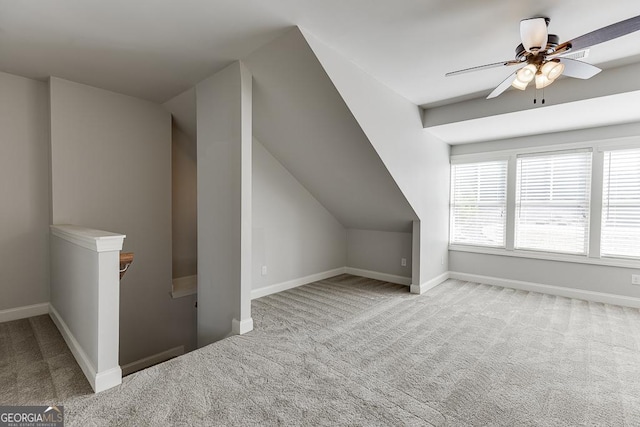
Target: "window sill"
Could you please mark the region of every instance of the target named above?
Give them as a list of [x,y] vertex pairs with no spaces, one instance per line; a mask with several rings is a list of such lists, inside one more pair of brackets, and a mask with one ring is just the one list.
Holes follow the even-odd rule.
[[606,266],[640,269],[640,260],[608,258],[593,258],[585,256],[553,253],[518,250],[509,250],[502,248],[481,247],[458,245],[450,245],[448,250],[454,251],[475,253],[493,255],[514,257],[555,261]]

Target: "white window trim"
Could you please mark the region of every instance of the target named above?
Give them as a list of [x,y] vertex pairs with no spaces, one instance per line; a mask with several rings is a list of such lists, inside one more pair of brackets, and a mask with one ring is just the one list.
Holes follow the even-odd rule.
[[[638,151],[640,147],[618,146],[617,145],[616,150],[610,149],[603,150],[598,154],[603,158],[602,165],[602,189],[604,190],[605,185],[604,178],[605,173],[604,170],[606,167],[604,160],[605,154],[606,152],[613,153],[619,150],[631,150]],[[603,210],[605,203],[604,195],[604,191],[601,191],[600,196],[601,196],[600,203],[600,212],[601,216],[600,218],[601,224],[600,230],[601,234],[603,230],[602,218],[604,217]],[[604,255],[604,257],[613,258],[613,257],[620,258],[624,258],[624,256],[619,254],[617,255],[610,254],[608,255]],[[640,256],[633,256],[626,259],[631,259],[636,260],[640,262]],[[602,255],[602,247],[598,247],[598,253]],[[602,240],[600,240],[599,244],[602,244]]]
[[[610,151],[640,148],[640,136],[633,136],[619,138],[594,140],[594,141],[541,146],[477,153],[454,155],[450,157],[450,164],[482,162],[496,160],[508,160],[507,179],[507,193],[506,248],[499,248],[487,246],[475,246],[456,244],[449,244],[449,251],[455,251],[494,255],[586,264],[640,269],[640,260],[623,258],[600,257],[601,222],[602,218],[603,160],[603,151]],[[516,164],[518,155],[548,152],[559,152],[578,149],[591,149],[593,153],[592,164],[590,214],[588,251],[586,255],[578,255],[548,252],[514,249],[515,237],[515,222]]]
[[549,152],[555,152],[569,150],[591,149],[594,151],[607,151],[629,149],[640,148],[640,136],[633,136],[611,139],[602,139],[585,142],[569,143],[565,143],[553,145],[526,147],[515,149],[499,150],[488,152],[450,155],[450,164],[459,163],[470,163],[474,162],[509,159],[511,156]]
[[[554,158],[558,156],[573,154],[588,154],[589,169],[587,170],[589,174],[588,184],[589,188],[583,195],[587,197],[586,204],[587,202],[586,210],[590,215],[591,207],[591,202],[592,190],[591,185],[593,166],[593,149],[589,148],[577,148],[568,150],[544,151],[533,153],[520,154],[516,155],[516,159],[534,159],[543,157],[550,158]],[[587,256],[590,252],[589,246],[590,240],[589,230],[590,231],[591,218],[589,215],[584,229],[585,230],[584,251],[578,252],[565,252],[560,250],[544,249],[537,249],[525,246],[517,247],[515,240],[514,243],[514,249],[525,251],[540,252],[558,254],[567,254],[581,256]],[[514,232],[516,240],[518,235],[517,231],[517,220]],[[518,178],[516,178],[516,194],[518,190]],[[552,201],[548,201],[551,206],[558,206]],[[518,200],[516,200],[516,217],[518,212],[517,209]],[[516,169],[519,169],[516,164]]]
[[[449,201],[450,199],[449,208],[449,241],[451,241],[453,237],[453,229],[452,225],[453,219],[452,220],[453,214],[452,207],[454,202],[453,202],[455,186],[455,182],[453,178],[453,169],[451,167]],[[477,243],[478,244],[456,242],[455,244],[462,245],[476,246],[481,247],[504,248],[506,247],[507,238],[506,233],[507,235],[507,224],[505,219],[503,227],[503,240],[501,244],[497,245],[493,245]],[[504,179],[508,179],[508,168],[509,166],[508,159],[504,158],[504,159],[493,160],[477,162],[472,163],[476,163],[503,162],[507,168],[507,173]],[[505,204],[504,209],[507,210],[507,204],[505,198]],[[459,164],[465,164],[464,162]]]
[[457,245],[450,245],[448,249],[452,251],[504,256],[511,257],[535,259],[564,262],[629,268],[640,269],[640,260],[627,259],[623,258],[594,258],[583,255],[577,255],[558,253],[518,250],[511,250],[499,248],[475,246]]
[[594,150],[592,154],[591,188],[590,201],[590,210],[589,214],[590,218],[588,231],[589,236],[587,256],[591,259],[601,259],[600,253],[602,222],[603,188],[603,166],[604,156],[602,151],[598,150]]

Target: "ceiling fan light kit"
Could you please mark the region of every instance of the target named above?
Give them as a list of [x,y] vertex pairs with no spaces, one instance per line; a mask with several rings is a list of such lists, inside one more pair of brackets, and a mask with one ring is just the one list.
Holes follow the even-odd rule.
[[517,78],[513,80],[513,81],[511,84],[512,87],[516,89],[524,91],[527,87],[529,83],[530,82],[523,82]]
[[558,60],[554,59],[546,62],[540,67],[540,72],[552,81],[559,77],[564,72],[565,65]]
[[537,67],[533,64],[528,64],[528,65],[518,70],[514,79],[512,83],[512,87],[521,90],[525,90],[530,82],[534,79],[538,71]]
[[538,66],[534,64],[529,64],[517,71],[511,86],[520,90],[525,90],[531,81],[535,80],[536,89],[541,89],[547,87],[563,73],[565,66],[558,60],[550,60]]
[[541,72],[536,73],[535,82],[536,89],[542,89],[550,85],[550,84],[554,81],[550,79],[545,75]]
[[599,73],[601,69],[585,62],[575,60],[586,56],[577,53],[590,47],[640,30],[640,15],[596,30],[560,44],[559,37],[554,34],[548,34],[547,29],[551,18],[539,17],[524,19],[520,22],[520,33],[522,43],[517,46],[515,59],[469,68],[447,73],[446,77],[486,69],[503,66],[524,65],[508,77],[490,93],[487,100],[498,96],[511,87],[524,91],[533,80],[537,89],[541,89],[550,85],[561,75],[582,79],[587,79]]

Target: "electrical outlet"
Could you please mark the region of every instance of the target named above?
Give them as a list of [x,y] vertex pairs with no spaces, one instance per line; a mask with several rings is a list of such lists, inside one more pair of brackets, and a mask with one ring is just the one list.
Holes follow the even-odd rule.
[[444,265],[444,256],[441,256],[441,265]]
[[406,258],[401,258],[401,265],[402,267],[406,267],[407,266],[407,262]]
[[638,275],[634,274],[633,276],[632,274],[632,284],[635,285],[640,285],[640,275]]
[[268,275],[267,274],[267,266],[262,266],[261,270],[261,274],[264,276]]

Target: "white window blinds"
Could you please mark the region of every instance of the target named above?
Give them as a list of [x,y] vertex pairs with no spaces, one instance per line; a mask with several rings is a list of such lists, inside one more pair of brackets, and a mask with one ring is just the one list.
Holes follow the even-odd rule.
[[517,165],[515,236],[515,249],[523,249],[576,254],[586,254],[588,245],[589,204],[590,196],[591,151],[578,151],[518,156]]
[[488,162],[461,164],[454,164],[451,169],[450,240],[450,244],[459,244],[498,247],[505,247],[505,239],[507,161],[492,161]]
[[604,153],[603,201],[601,245],[601,256],[640,258],[640,148],[631,150],[625,150],[609,151]]

